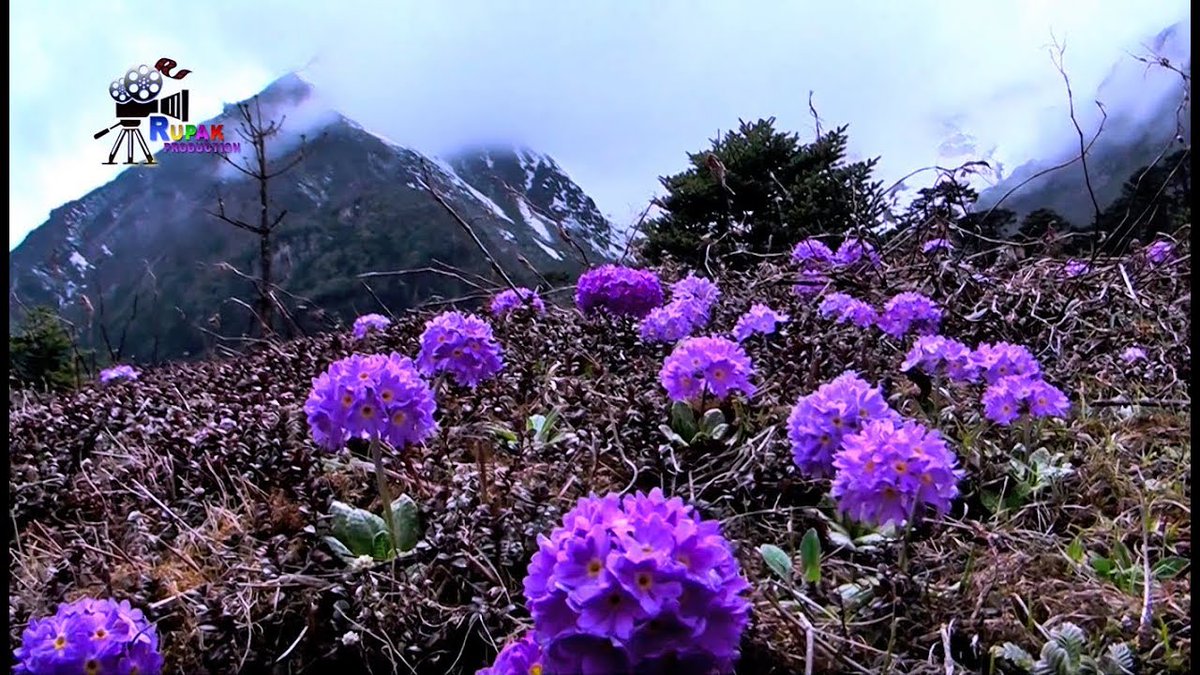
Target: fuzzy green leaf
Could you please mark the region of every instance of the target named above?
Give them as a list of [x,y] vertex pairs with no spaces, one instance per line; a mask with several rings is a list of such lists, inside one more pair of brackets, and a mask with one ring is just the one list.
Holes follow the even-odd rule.
[[803,537],[800,548],[803,577],[807,583],[815,584],[819,582],[821,575],[821,549],[819,537],[815,529],[810,527]]
[[354,556],[375,555],[375,539],[382,534],[386,542],[387,536],[387,525],[381,517],[365,510],[352,507],[342,502],[335,501],[331,506],[332,521],[331,526],[332,533]]
[[1091,558],[1090,563],[1093,569],[1099,576],[1107,578],[1112,575],[1114,567],[1113,561],[1105,557],[1099,556],[1098,555]]
[[413,499],[407,495],[401,495],[392,502],[393,523],[396,528],[395,537],[396,547],[401,553],[413,549],[419,539],[420,533],[417,505]]
[[1033,657],[1025,650],[1019,646],[1011,642],[1006,642],[1002,645],[995,645],[990,650],[993,656],[1006,661],[1026,671],[1032,670],[1034,663]]
[[792,579],[792,572],[793,566],[792,561],[787,553],[778,547],[771,544],[762,544],[759,548],[759,552],[768,568],[777,576],[784,581],[790,584]]
[[680,401],[673,404],[671,410],[671,429],[675,431],[678,435],[685,439],[691,440],[697,435],[698,428],[694,411],[689,404]]
[[1112,553],[1114,562],[1117,568],[1121,570],[1133,568],[1132,557],[1130,552],[1123,542],[1117,540],[1114,544]]
[[726,423],[726,419],[721,410],[713,408],[705,412],[701,421],[701,430],[707,435],[711,436],[716,428],[720,425]]

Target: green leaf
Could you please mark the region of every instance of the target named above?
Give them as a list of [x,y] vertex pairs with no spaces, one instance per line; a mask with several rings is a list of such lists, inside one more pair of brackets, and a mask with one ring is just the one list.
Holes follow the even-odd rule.
[[792,562],[788,554],[778,547],[770,544],[762,544],[759,548],[759,552],[769,569],[777,576],[781,579],[790,584],[792,579],[792,571],[793,567]]
[[712,429],[709,435],[714,440],[720,440],[728,434],[730,430],[730,425],[722,423]]
[[1114,562],[1119,570],[1126,570],[1132,568],[1133,566],[1131,553],[1124,543],[1116,539],[1112,551]]
[[682,402],[676,402],[672,405],[671,412],[671,428],[681,437],[689,440],[694,438],[698,431],[695,415],[694,411],[688,403]]
[[335,555],[344,561],[348,562],[354,559],[355,555],[340,541],[336,538],[332,536],[326,536],[322,538]]
[[376,537],[382,534],[387,539],[387,526],[382,518],[368,511],[352,507],[342,502],[335,501],[331,506],[332,521],[331,526],[332,533],[354,556],[373,555],[375,551]]
[[1105,557],[1099,556],[1093,556],[1090,561],[1090,563],[1094,571],[1099,575],[1106,578],[1111,576],[1114,568],[1113,561]]
[[989,490],[981,490],[979,497],[984,506],[990,512],[994,514],[999,513],[1001,506],[1000,493]]
[[1153,575],[1155,579],[1164,580],[1173,578],[1183,571],[1190,563],[1189,559],[1181,557],[1174,556],[1161,559],[1153,568]]
[[993,656],[1009,662],[1018,667],[1027,671],[1032,669],[1034,664],[1034,659],[1028,652],[1019,646],[1011,642],[1006,642],[1002,645],[994,645],[990,650]]
[[391,505],[394,525],[396,529],[395,535],[396,547],[400,552],[406,552],[415,547],[420,535],[418,508],[414,500],[407,495],[402,495],[393,501]]
[[372,543],[371,557],[377,560],[389,560],[394,557],[394,547],[388,540],[387,532],[382,532],[377,534]]
[[666,436],[669,441],[679,446],[687,446],[688,444],[686,440],[668,426],[664,424],[659,426],[660,431]]
[[544,426],[546,421],[546,417],[539,414],[534,414],[527,419],[526,428],[527,430],[535,432],[536,435]]
[[718,426],[726,423],[726,418],[720,409],[713,408],[705,412],[701,421],[701,430],[707,435],[712,436],[714,431]]
[[1082,564],[1086,551],[1080,536],[1076,536],[1068,546],[1066,550],[1067,557],[1073,562],[1077,564]]
[[495,436],[511,444],[516,444],[520,438],[515,433],[509,429],[499,426],[494,426],[489,429]]
[[806,582],[813,584],[819,582],[821,575],[821,549],[819,537],[815,529],[810,527],[803,537],[800,548],[803,576]]

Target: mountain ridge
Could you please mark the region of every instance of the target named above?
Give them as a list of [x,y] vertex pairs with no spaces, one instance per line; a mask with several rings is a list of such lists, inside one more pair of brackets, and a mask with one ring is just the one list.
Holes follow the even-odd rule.
[[[273,169],[304,157],[296,167],[271,181],[272,211],[289,210],[274,239],[275,282],[287,292],[299,332],[309,332],[364,311],[383,311],[363,286],[358,274],[427,268],[442,262],[461,268],[463,278],[499,282],[481,251],[429,192],[432,188],[467,221],[510,277],[529,286],[574,277],[584,266],[613,258],[619,233],[553,159],[526,148],[464,148],[449,159],[428,156],[368,130],[321,99],[315,88],[297,73],[287,73],[255,96],[265,120],[283,118],[283,135],[268,141],[268,162]],[[57,208],[10,253],[10,330],[27,307],[47,303],[82,328],[82,342],[95,349],[128,318],[155,307],[153,321],[130,321],[125,353],[140,360],[197,355],[212,346],[219,330],[240,336],[248,326],[248,314],[234,299],[252,304],[255,288],[226,264],[249,276],[256,273],[258,239],[211,216],[221,196],[231,217],[256,222],[257,188],[215,155],[158,153],[156,167],[130,166],[109,182]],[[394,312],[426,300],[470,295],[476,285],[445,275],[410,273],[371,281],[373,294]],[[236,105],[230,104],[206,124],[226,124],[226,139],[236,140]],[[502,177],[494,167],[507,166]]]

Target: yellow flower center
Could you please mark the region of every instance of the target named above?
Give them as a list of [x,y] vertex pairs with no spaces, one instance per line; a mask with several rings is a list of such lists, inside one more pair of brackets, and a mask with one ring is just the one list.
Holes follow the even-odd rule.
[[543,675],[543,666],[540,664],[535,664],[530,667],[529,671],[529,675]]
[[97,639],[104,639],[107,635],[107,631],[102,627],[96,629],[94,636]]
[[380,394],[380,398],[385,402],[391,402],[394,397],[394,393],[390,390],[384,389]]
[[920,479],[923,484],[928,486],[932,484],[933,478],[931,474],[927,472],[921,474]]
[[895,472],[899,474],[903,474],[907,472],[907,463],[902,460],[897,460],[894,465]]
[[94,659],[90,659],[85,662],[85,672],[90,675],[94,675],[100,672],[100,664],[98,660]]
[[392,420],[393,424],[397,425],[401,425],[405,423],[407,418],[405,412],[401,411],[396,411],[392,416]]
[[354,400],[352,395],[348,393],[342,395],[342,403],[344,407],[348,408],[352,405]]
[[365,405],[361,407],[360,415],[364,418],[369,419],[375,417],[375,411],[372,405]]
[[62,650],[66,648],[67,642],[66,635],[61,634],[54,640],[54,646],[56,650]]
[[647,573],[641,573],[636,578],[636,582],[638,587],[643,590],[648,590],[652,585],[652,577]]
[[587,570],[588,576],[594,578],[598,576],[604,566],[599,559],[593,559],[588,563]]
[[678,554],[677,557],[677,561],[682,565],[690,569],[690,557],[685,554]]

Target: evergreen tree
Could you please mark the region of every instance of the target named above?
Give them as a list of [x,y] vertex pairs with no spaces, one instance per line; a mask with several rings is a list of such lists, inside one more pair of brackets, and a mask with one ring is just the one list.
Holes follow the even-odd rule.
[[10,335],[10,368],[11,376],[19,386],[29,386],[41,389],[64,389],[74,385],[76,376],[72,360],[72,344],[70,336],[60,319],[49,307],[36,307],[25,315],[15,335]]
[[1150,166],[1137,169],[1124,185],[1120,197],[1102,213],[1096,229],[1103,238],[1103,248],[1111,252],[1120,252],[1135,238],[1145,243],[1161,233],[1174,231],[1179,226],[1190,222],[1190,173],[1188,164],[1190,148],[1184,148]]
[[665,213],[648,222],[641,252],[647,260],[657,263],[668,257],[697,267],[703,264],[707,247],[710,261],[720,260],[730,267],[746,267],[756,262],[752,256],[728,256],[732,252],[775,253],[787,250],[799,240],[817,233],[843,233],[854,228],[874,226],[884,208],[880,194],[881,183],[870,181],[876,159],[846,164],[846,126],[827,132],[808,145],[800,143],[798,135],[775,130],[772,118],[751,123],[743,122],[738,130],[712,142],[711,149],[689,154],[691,169],[659,180],[669,193],[658,202]]

